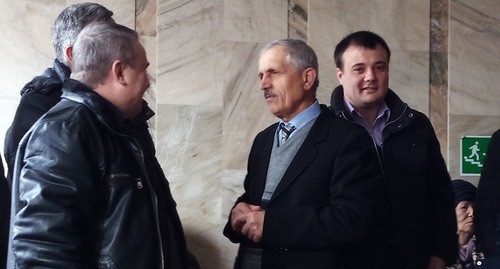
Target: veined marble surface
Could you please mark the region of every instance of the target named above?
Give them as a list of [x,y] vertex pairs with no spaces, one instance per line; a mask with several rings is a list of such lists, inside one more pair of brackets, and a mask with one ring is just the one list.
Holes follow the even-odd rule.
[[[353,1],[335,0],[197,0],[129,0],[123,1],[97,0],[115,12],[115,21],[136,29],[140,35],[148,56],[152,87],[144,97],[157,114],[151,121],[151,130],[156,142],[158,158],[168,178],[184,226],[189,247],[205,269],[231,268],[238,248],[221,234],[234,200],[242,194],[248,154],[255,135],[277,119],[268,111],[261,91],[258,86],[257,63],[261,47],[270,41],[288,36],[305,38],[318,55],[320,87],[317,94],[320,102],[329,104],[331,91],[338,85],[333,58],[334,47],[345,35],[358,30],[371,30],[385,38],[392,51],[390,67],[390,87],[412,107],[430,115],[438,135],[453,178],[459,176],[459,140],[462,135],[489,135],[500,126],[500,92],[496,89],[500,82],[499,36],[500,4],[497,0],[468,1],[464,0],[449,0],[449,5],[443,5],[443,0],[405,1],[393,0]],[[0,0],[0,8],[4,11],[0,24],[3,37],[0,41],[0,80],[0,141],[4,139],[5,132],[10,124],[19,100],[19,91],[26,82],[52,64],[54,55],[50,39],[50,28],[57,14],[67,5],[81,1]],[[466,177],[476,184],[478,177]]]

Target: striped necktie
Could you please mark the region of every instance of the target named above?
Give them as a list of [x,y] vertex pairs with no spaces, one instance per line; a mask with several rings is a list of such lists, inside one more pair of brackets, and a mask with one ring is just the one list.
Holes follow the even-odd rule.
[[282,122],[283,123],[280,123],[279,127],[281,130],[281,144],[283,144],[289,137],[296,128],[292,125],[290,125],[290,128],[288,128],[284,125],[286,124]]

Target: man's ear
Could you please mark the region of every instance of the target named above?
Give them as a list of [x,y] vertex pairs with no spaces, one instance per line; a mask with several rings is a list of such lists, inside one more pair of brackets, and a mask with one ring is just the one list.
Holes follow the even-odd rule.
[[312,88],[315,82],[317,77],[317,73],[315,69],[313,68],[307,68],[303,71],[303,75],[304,87],[307,91],[308,90]]
[[336,72],[337,78],[340,84],[342,85],[343,83],[343,72],[340,68],[336,68]]
[[65,51],[66,56],[68,60],[68,64],[71,65],[68,67],[71,67],[72,59],[73,59],[72,50],[72,46],[68,46]]
[[124,63],[119,60],[115,60],[112,64],[112,66],[111,70],[114,80],[123,85],[126,85],[127,83],[126,79],[125,78],[125,72],[124,74],[125,67]]

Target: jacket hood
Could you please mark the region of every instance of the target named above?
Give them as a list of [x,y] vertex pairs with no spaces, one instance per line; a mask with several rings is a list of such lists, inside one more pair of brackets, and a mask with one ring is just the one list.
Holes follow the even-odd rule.
[[54,62],[53,68],[48,68],[39,76],[34,77],[31,81],[26,84],[25,85],[20,92],[21,96],[31,91],[39,91],[44,94],[48,94],[55,90],[60,90],[64,81],[70,77],[71,71],[68,67],[63,64],[56,59]]

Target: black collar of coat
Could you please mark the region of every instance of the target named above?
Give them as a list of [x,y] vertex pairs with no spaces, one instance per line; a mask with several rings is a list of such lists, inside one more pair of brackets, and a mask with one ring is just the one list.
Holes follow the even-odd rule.
[[[384,99],[387,105],[391,112],[391,115],[389,121],[393,121],[402,115],[405,111],[409,109],[408,105],[401,100],[390,88],[388,91]],[[339,84],[333,91],[331,97],[331,108],[333,112],[334,112],[336,116],[341,116],[342,114],[348,119],[352,121],[351,112],[345,107],[343,90],[343,86]]]
[[146,101],[143,100],[143,109],[137,116],[129,120],[124,120],[120,117],[121,113],[117,107],[106,99],[98,94],[91,88],[84,84],[74,79],[67,79],[63,86],[63,93],[61,98],[85,105],[94,113],[100,122],[109,126],[113,129],[123,131],[129,129],[132,124],[133,127],[147,125],[147,120],[154,116],[154,112],[149,107]]

